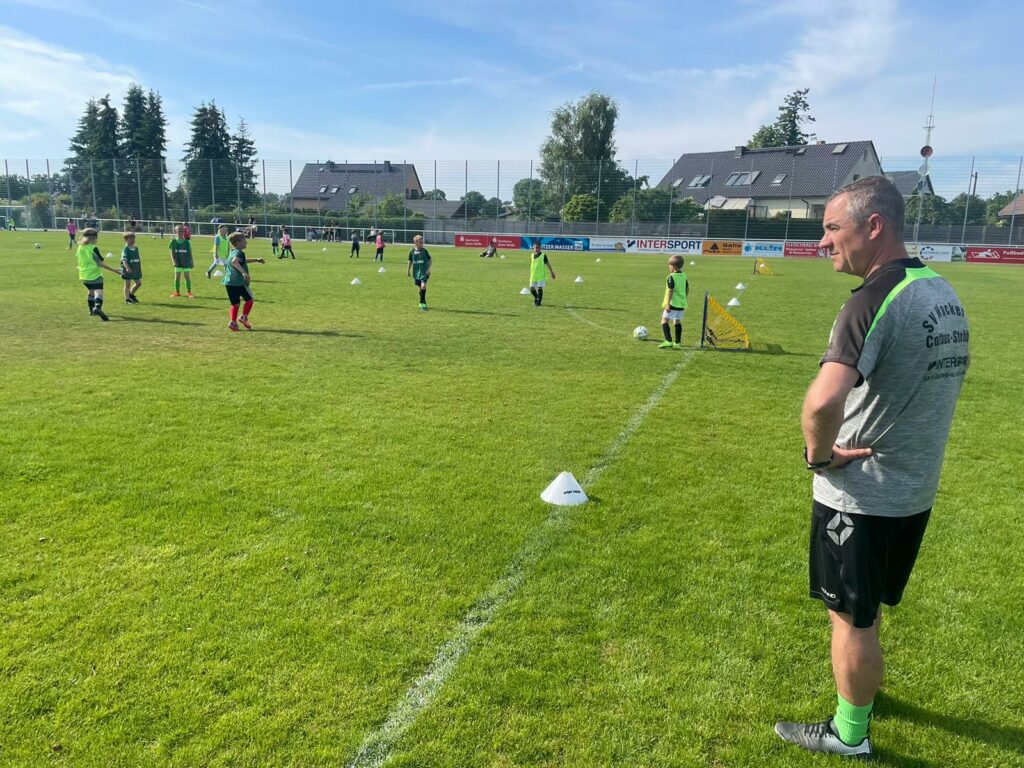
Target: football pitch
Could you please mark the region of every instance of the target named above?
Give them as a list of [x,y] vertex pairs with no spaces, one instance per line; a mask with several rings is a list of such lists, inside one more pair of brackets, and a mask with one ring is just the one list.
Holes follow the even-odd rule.
[[[686,257],[691,291],[681,350],[660,350],[660,306],[667,267],[663,256],[548,252],[556,272],[540,309],[519,291],[529,282],[526,251],[484,260],[475,251],[436,247],[426,314],[405,271],[408,246],[388,246],[381,274],[369,248],[350,260],[348,244],[295,243],[297,261],[273,259],[266,239],[250,242],[254,294],[253,332],[229,333],[225,288],[204,276],[211,240],[195,240],[194,299],[173,298],[167,241],[139,238],[144,277],[138,306],[125,306],[118,277],[105,272],[107,324],[90,315],[64,233],[0,233],[0,384],[0,766],[53,766],[815,766],[838,764],[781,743],[771,729],[777,719],[822,719],[835,709],[825,610],[806,596],[810,480],[801,459],[800,407],[836,313],[858,280],[834,273],[827,261],[771,260],[776,276],[751,276],[751,258]],[[887,611],[881,634],[888,667],[871,734],[882,766],[1024,766],[1022,407],[1020,313],[1024,268],[938,263],[970,315],[972,363],[952,429],[940,491],[921,554],[901,606]],[[701,300],[706,289],[723,304],[734,295],[754,348],[749,354],[698,351]],[[551,508],[538,494],[563,469],[575,473],[591,500],[585,507]],[[99,248],[120,255],[120,237],[104,233]],[[638,324],[652,331],[647,343],[631,338]]]

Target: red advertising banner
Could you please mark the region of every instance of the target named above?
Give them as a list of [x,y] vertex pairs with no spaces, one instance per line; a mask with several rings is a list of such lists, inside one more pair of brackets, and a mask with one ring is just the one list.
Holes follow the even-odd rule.
[[819,258],[819,248],[817,242],[787,241],[784,248],[784,257],[807,258]]
[[520,249],[522,240],[521,236],[509,235],[469,234],[456,233],[455,238],[455,243],[456,247],[486,248],[490,243],[492,239],[496,240],[496,247],[509,250]]
[[1019,248],[999,247],[968,247],[966,254],[966,261],[976,263],[1001,263],[1024,264],[1024,247]]

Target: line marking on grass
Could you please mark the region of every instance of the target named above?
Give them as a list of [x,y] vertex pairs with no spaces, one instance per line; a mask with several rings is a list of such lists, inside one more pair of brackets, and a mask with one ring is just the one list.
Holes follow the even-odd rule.
[[[498,611],[510,601],[524,580],[527,570],[538,561],[553,543],[554,537],[567,522],[570,507],[556,506],[516,555],[507,569],[470,608],[449,639],[443,643],[427,669],[416,679],[379,728],[368,735],[350,764],[350,768],[379,768],[389,760],[396,745],[420,715],[436,698],[480,632],[490,624]],[[585,487],[594,485],[664,396],[693,357],[696,350],[687,350],[680,361],[667,373],[658,386],[632,416],[595,464],[586,473],[583,483]]]
[[603,330],[617,334],[621,332],[617,329],[612,329],[594,322],[581,314],[572,307],[567,305],[563,307],[573,317],[582,322]]

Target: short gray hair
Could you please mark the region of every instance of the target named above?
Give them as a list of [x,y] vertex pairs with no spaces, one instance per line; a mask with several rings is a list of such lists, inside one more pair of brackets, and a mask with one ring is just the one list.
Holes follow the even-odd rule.
[[884,176],[870,176],[851,183],[835,191],[828,202],[842,195],[847,195],[849,215],[859,223],[864,223],[873,214],[877,213],[890,227],[895,237],[902,242],[904,232],[905,204],[902,196],[894,184]]

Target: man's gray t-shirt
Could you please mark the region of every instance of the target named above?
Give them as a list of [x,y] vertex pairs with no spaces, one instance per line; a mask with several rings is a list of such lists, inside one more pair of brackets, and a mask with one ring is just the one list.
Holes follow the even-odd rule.
[[816,501],[843,512],[892,517],[910,516],[930,509],[934,503],[947,439],[957,400],[969,362],[967,317],[958,297],[947,282],[917,259],[904,259],[883,265],[856,290],[837,316],[822,363],[837,362],[855,367],[862,378],[846,398],[844,421],[836,442],[840,447],[873,448],[872,456],[814,476],[813,495]]

